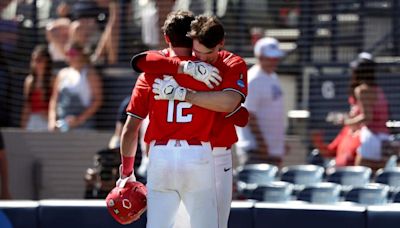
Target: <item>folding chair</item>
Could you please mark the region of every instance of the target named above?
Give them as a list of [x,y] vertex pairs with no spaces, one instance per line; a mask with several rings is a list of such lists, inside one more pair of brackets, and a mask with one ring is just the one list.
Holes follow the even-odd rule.
[[278,167],[273,165],[267,164],[249,164],[247,165],[241,166],[237,168],[237,179],[236,184],[238,193],[242,197],[248,198],[252,196],[252,191],[258,187],[256,186],[269,184],[270,182],[274,181],[278,172]]
[[346,195],[345,197],[345,201],[349,201],[365,205],[379,205],[386,204],[388,201],[389,186],[383,184],[375,183],[369,183],[369,184],[362,186],[357,187],[353,187]]
[[340,193],[341,187],[339,184],[327,182],[321,182],[311,185],[307,186],[299,192],[297,196],[297,200],[305,201],[310,203],[317,204],[334,204],[340,201]]
[[273,181],[266,185],[259,185],[252,193],[251,199],[254,199],[259,201],[280,203],[281,202],[286,202],[292,199],[291,198],[291,197],[293,189],[293,184],[287,182],[279,181]]

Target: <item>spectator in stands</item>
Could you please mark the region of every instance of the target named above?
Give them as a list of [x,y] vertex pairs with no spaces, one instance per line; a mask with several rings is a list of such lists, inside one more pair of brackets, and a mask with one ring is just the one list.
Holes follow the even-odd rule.
[[52,61],[46,45],[39,45],[34,48],[31,56],[30,69],[30,74],[26,77],[24,85],[24,100],[21,118],[21,128],[29,130],[40,131],[48,130],[48,104],[50,99],[51,87],[53,81],[52,74]]
[[92,57],[92,61],[97,62],[105,62],[109,64],[113,64],[117,63],[118,59],[118,55],[120,27],[120,12],[119,8],[120,8],[118,1],[97,0],[99,6],[104,9],[108,9],[108,19],[104,30],[101,35],[99,42],[96,48]]
[[325,144],[323,139],[322,132],[313,132],[311,135],[312,142],[315,148],[319,150],[320,154],[324,157],[335,157],[335,166],[351,166],[358,165],[356,162],[357,152],[360,145],[360,127],[356,125],[351,126],[344,126],[334,140],[330,144]]
[[90,50],[92,52],[95,48],[98,42],[99,42],[99,38],[101,35],[100,31],[98,27],[98,26],[93,18],[83,18],[81,19],[72,21],[70,27],[69,34],[69,38],[70,36],[69,42],[73,42],[78,43],[86,49]]
[[237,149],[239,160],[246,160],[242,158],[247,155],[247,163],[268,163],[280,166],[285,152],[285,118],[283,98],[283,93],[278,76],[275,71],[280,59],[284,55],[283,51],[279,48],[279,42],[274,38],[266,37],[257,41],[254,48],[254,53],[259,62],[248,70],[248,94],[244,106],[249,110],[250,114],[249,124],[244,128],[238,128],[239,141],[237,144]]
[[56,9],[56,13],[59,18],[70,18],[71,16],[71,10],[69,4],[65,1],[64,0],[62,1],[57,5]]
[[381,149],[382,141],[388,138],[389,129],[385,126],[388,119],[388,102],[383,91],[377,84],[375,73],[376,64],[369,53],[361,53],[358,58],[350,64],[351,68],[352,77],[351,77],[349,93],[351,99],[354,99],[355,105],[358,109],[355,115],[350,115],[343,120],[343,124],[347,126],[352,126],[361,124],[360,137],[360,146],[356,164],[365,165],[371,167],[374,171],[378,168],[383,167],[384,163],[381,156]]
[[101,29],[99,23],[97,22],[98,8],[96,1],[77,1],[72,7],[72,14],[73,20],[71,23],[69,33],[69,42],[78,43],[86,49],[93,53],[100,39],[101,33]]
[[388,119],[388,103],[382,89],[377,85],[375,77],[375,69],[376,65],[372,58],[371,54],[362,52],[356,60],[350,63],[352,77],[350,82],[349,97],[350,111],[346,114],[340,114],[333,116],[332,121],[335,124],[344,124],[343,128],[333,141],[328,145],[324,145],[321,133],[315,131],[312,135],[312,139],[314,146],[322,152],[322,155],[329,156],[335,155],[336,166],[355,165],[363,165],[368,166],[375,170],[384,166],[384,161],[381,161],[381,141],[388,138],[388,129],[385,124]]
[[[102,62],[110,64],[115,64],[118,60],[119,34],[119,27],[120,18],[119,5],[117,1],[99,0],[94,1],[79,1],[74,4],[72,8],[74,21],[71,23],[69,36],[71,42],[78,42],[86,48],[90,48],[95,53],[91,57],[91,62]],[[100,22],[98,18],[107,18]],[[104,27],[103,22],[107,21]]]
[[63,62],[66,60],[65,51],[64,53],[65,46],[68,42],[69,38],[69,33],[71,21],[67,18],[59,18],[47,24],[46,29],[46,37],[47,41],[49,44],[49,50],[52,60],[56,62]]
[[83,46],[76,42],[67,46],[66,50],[69,66],[60,70],[55,81],[49,107],[49,129],[54,130],[58,128],[63,131],[73,128],[94,128],[94,119],[93,117],[100,107],[102,103],[102,83],[99,76],[94,68],[90,63],[89,58],[89,53],[85,50]]
[[[311,140],[314,147],[319,150],[320,154],[324,157],[335,157],[335,166],[349,166],[360,165],[356,160],[358,154],[358,150],[360,146],[360,135],[361,123],[357,124],[354,124],[347,126],[345,124],[333,141],[328,144],[324,143],[323,135],[323,131],[315,131],[311,133]],[[350,110],[348,113],[339,113],[333,112],[328,114],[327,121],[335,125],[343,125],[343,123],[345,116],[352,118],[360,114],[360,110],[353,96],[351,94],[348,99]]]
[[167,16],[173,9],[175,5],[176,0],[161,1],[163,0],[148,0],[146,1],[138,1],[138,14],[141,20],[141,28],[142,42],[150,49],[158,49],[162,47],[166,47],[164,40],[164,36],[161,28]]

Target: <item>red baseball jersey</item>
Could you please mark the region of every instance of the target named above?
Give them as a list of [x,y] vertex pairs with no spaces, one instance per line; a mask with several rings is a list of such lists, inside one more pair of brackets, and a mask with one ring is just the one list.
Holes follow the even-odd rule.
[[[243,103],[247,95],[247,66],[245,62],[241,57],[234,54],[230,52],[224,50],[219,52],[219,56],[217,60],[213,65],[219,69],[220,75],[224,78],[220,86],[215,89],[217,90],[230,91],[234,91],[239,93],[243,97],[242,101]],[[235,122],[230,119],[235,118],[243,118],[235,115],[247,115],[242,117],[245,119],[249,116],[244,112],[238,112],[234,113],[218,113],[215,120],[212,128],[211,137],[211,143],[213,147],[231,147],[238,139],[234,123]]]
[[[146,74],[139,75],[139,77],[133,90],[130,103],[127,109],[127,114],[143,120],[149,114],[149,124],[145,136],[145,142],[149,143],[153,140],[161,140],[176,139],[189,140],[194,139],[202,141],[210,141],[211,130],[216,113],[212,111],[193,105],[187,102],[162,100],[156,101],[151,88],[155,78],[162,78],[162,75]],[[206,85],[186,75],[176,75],[175,79],[180,86],[198,91],[211,91]]]

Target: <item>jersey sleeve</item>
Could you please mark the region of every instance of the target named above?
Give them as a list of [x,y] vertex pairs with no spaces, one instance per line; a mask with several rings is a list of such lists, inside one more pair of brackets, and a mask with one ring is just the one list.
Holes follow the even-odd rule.
[[[242,98],[241,103],[245,102],[247,95],[248,86],[247,83],[247,65],[241,58],[233,59],[234,63],[229,64],[229,69],[226,73],[226,75],[223,80],[221,86],[222,91],[232,91],[236,92],[240,94]],[[229,116],[233,116],[236,111],[237,111],[240,106],[232,112],[225,115],[225,118],[229,118]],[[236,114],[235,117],[237,117]]]
[[243,106],[238,106],[234,111],[225,116],[226,119],[232,124],[239,127],[243,127],[246,126],[249,120],[249,113],[247,109]]
[[229,70],[226,72],[228,80],[223,80],[222,84],[221,84],[223,92],[224,91],[234,91],[238,93],[242,96],[242,102],[244,102],[246,98],[247,94],[247,67],[244,61],[242,60],[236,63],[231,65]]
[[151,95],[151,88],[144,75],[145,74],[141,74],[138,78],[132,92],[131,98],[126,110],[127,114],[138,119],[145,119],[149,112],[149,98]]
[[132,57],[131,61],[131,65],[132,69],[139,73],[145,72],[151,74],[168,74],[172,75],[177,73],[180,62],[179,58],[173,58],[164,56],[161,52],[157,51],[148,51],[139,54]]

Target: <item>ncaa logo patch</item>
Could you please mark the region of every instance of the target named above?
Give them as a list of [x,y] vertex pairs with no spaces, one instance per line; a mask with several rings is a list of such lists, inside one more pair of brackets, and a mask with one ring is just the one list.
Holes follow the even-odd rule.
[[244,81],[242,80],[238,80],[237,83],[237,85],[243,88],[245,87]]

